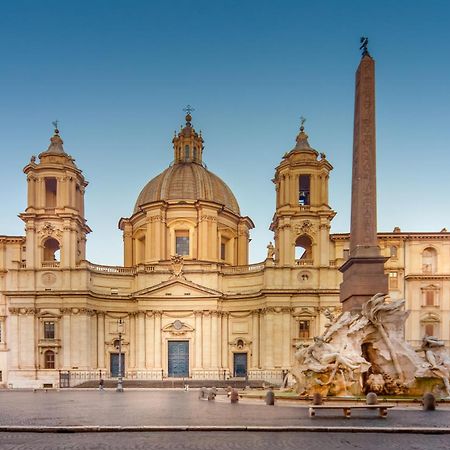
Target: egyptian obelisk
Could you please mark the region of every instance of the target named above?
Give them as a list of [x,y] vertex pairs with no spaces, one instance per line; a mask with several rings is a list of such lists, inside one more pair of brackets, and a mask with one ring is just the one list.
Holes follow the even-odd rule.
[[343,281],[340,287],[340,298],[344,311],[357,311],[361,309],[361,305],[376,293],[388,294],[388,279],[384,272],[384,264],[387,258],[381,256],[377,243],[376,196],[376,138],[375,115],[375,62],[367,50],[368,38],[361,38],[362,57],[356,73],[352,178],[351,226],[350,233],[350,247],[349,258],[339,269],[343,274]]

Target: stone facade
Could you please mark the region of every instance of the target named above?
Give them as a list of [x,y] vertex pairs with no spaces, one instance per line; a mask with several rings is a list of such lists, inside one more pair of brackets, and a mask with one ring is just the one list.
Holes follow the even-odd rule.
[[[119,221],[124,237],[124,267],[97,265],[85,260],[86,234],[90,231],[84,216],[84,193],[87,183],[71,157],[65,151],[57,129],[48,150],[30,161],[24,170],[28,184],[27,208],[20,216],[26,227],[26,236],[0,236],[0,368],[2,385],[16,387],[59,386],[61,374],[70,371],[72,384],[87,379],[117,375],[119,332],[126,379],[159,379],[167,377],[188,377],[196,379],[216,379],[236,376],[279,381],[284,370],[292,368],[296,346],[322,333],[332,316],[340,313],[339,286],[343,278],[338,269],[348,259],[349,234],[330,234],[330,226],[335,213],[328,204],[328,180],[332,167],[324,155],[311,148],[302,126],[293,150],[285,154],[276,170],[274,180],[277,196],[273,221],[274,246],[268,246],[268,258],[260,263],[248,265],[249,232],[254,225],[249,218],[241,215],[237,202],[226,184],[202,165],[203,139],[194,131],[189,115],[184,129],[174,139],[174,170],[150,182],[140,195],[132,216]],[[406,298],[406,307],[412,311],[406,325],[406,339],[418,348],[424,334],[433,334],[450,344],[450,236],[449,232],[407,233],[396,229],[390,233],[378,233],[378,246],[386,259],[385,272],[389,277],[389,288],[392,299]],[[178,176],[187,171],[193,176]]]

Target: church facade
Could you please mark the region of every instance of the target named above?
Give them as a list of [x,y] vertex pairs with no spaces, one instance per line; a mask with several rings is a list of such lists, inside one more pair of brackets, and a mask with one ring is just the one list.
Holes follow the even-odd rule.
[[[342,278],[338,269],[349,255],[349,234],[330,234],[331,222],[335,214],[328,202],[328,182],[332,167],[325,155],[312,148],[302,124],[293,149],[285,153],[275,171],[276,204],[270,229],[274,232],[274,245],[268,244],[266,261],[248,265],[249,236],[254,224],[250,218],[242,215],[237,201],[229,187],[203,164],[204,141],[193,127],[191,114],[187,114],[185,125],[172,141],[174,157],[171,165],[146,185],[139,195],[132,215],[119,221],[124,243],[124,265],[120,267],[98,265],[85,260],[86,236],[90,231],[84,213],[84,194],[88,183],[72,158],[65,152],[59,131],[55,130],[48,150],[31,159],[24,169],[28,185],[27,207],[20,217],[25,223],[26,236],[0,236],[0,382],[3,387],[59,387],[62,373],[70,373],[72,383],[92,378],[118,376],[120,362],[126,378],[151,380],[166,378],[221,379],[236,377],[277,381],[292,365],[297,344],[311,342],[340,311],[339,288]],[[445,229],[440,232],[403,232],[396,227],[391,233],[378,233],[378,242],[383,256],[388,258],[385,264],[391,299],[406,298],[406,306],[411,313],[407,323],[406,337],[413,346],[419,346],[424,335],[435,335],[450,345],[450,234]]]

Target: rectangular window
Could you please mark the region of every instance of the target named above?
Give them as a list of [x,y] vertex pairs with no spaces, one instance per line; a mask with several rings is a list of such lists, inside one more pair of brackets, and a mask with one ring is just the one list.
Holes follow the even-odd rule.
[[45,322],[44,323],[44,339],[55,339],[55,324],[56,323],[47,321]]
[[389,288],[392,289],[397,289],[398,287],[398,272],[389,272]]
[[428,336],[434,336],[434,325],[431,323],[426,323],[424,327],[425,335]]
[[302,205],[309,205],[310,203],[310,175],[300,175],[299,178],[299,204]]
[[220,246],[220,256],[221,260],[226,260],[226,245],[223,241]]
[[176,237],[176,254],[179,255],[184,256],[188,256],[189,254],[189,231],[181,230],[180,231],[176,231],[175,235]]
[[49,350],[45,352],[44,357],[44,363],[45,369],[54,369],[55,367],[55,353],[52,351]]
[[350,250],[348,249],[343,249],[343,257],[344,259],[348,259],[349,258],[349,254]]
[[425,305],[428,306],[434,306],[435,304],[435,292],[430,290],[431,291],[425,291]]
[[45,206],[48,208],[52,208],[56,207],[57,189],[57,182],[56,178],[45,178],[45,184],[46,198],[45,196],[46,201]]
[[299,322],[299,338],[306,339],[310,338],[310,321],[308,320],[302,320],[300,321]]

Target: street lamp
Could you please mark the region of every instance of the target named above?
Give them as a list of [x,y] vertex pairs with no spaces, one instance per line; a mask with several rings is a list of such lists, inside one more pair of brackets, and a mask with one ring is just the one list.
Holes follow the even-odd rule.
[[122,365],[122,337],[124,322],[121,318],[117,322],[118,337],[119,337],[118,341],[119,358],[118,363],[118,367],[119,373],[117,385],[116,392],[123,392],[123,381],[122,374],[123,370]]

